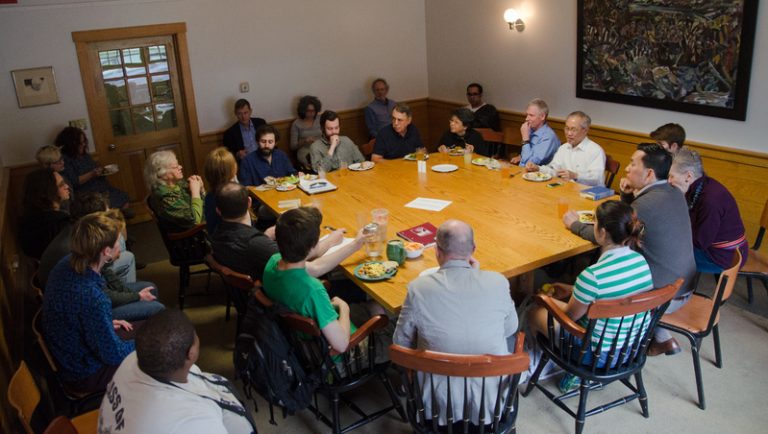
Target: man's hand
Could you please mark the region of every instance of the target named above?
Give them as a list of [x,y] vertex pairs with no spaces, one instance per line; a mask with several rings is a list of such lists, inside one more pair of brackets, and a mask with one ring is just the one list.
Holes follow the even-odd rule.
[[568,181],[570,180],[574,180],[574,181],[578,179],[578,174],[575,172],[563,169],[564,170],[561,170],[557,171],[557,176],[564,180]]
[[529,141],[530,137],[530,124],[527,122],[523,122],[520,129],[521,133],[522,141],[525,142]]
[[473,256],[471,256],[468,261],[471,267],[475,269],[479,269],[480,268],[480,264],[478,260]]
[[244,149],[243,149],[239,151],[238,151],[236,155],[238,160],[240,160],[246,157],[247,153],[248,152]]
[[552,297],[562,301],[567,301],[570,297],[573,291],[574,286],[569,284],[561,283],[557,282],[551,284],[554,289],[554,293]]
[[329,139],[330,146],[328,152],[329,157],[330,156],[334,156],[333,155],[340,142],[340,139],[338,135],[332,135]]
[[275,226],[273,225],[265,230],[264,233],[265,236],[274,241],[275,239]]
[[467,143],[465,147],[466,151],[466,152],[473,153],[475,148],[474,149],[474,145],[470,144]]
[[337,229],[331,232],[328,236],[328,240],[330,247],[338,245],[342,243],[344,238],[344,234],[346,233],[346,230],[342,228],[343,229]]
[[620,180],[619,186],[622,193],[628,194],[634,192],[634,189],[630,183],[630,182],[627,177],[622,177]]
[[525,170],[528,172],[538,172],[540,168],[539,167],[539,166],[530,161],[528,162],[527,162],[525,166]]
[[566,228],[570,229],[573,223],[579,220],[579,215],[575,211],[571,210],[569,211],[568,211],[564,214],[562,219],[564,224]]
[[348,312],[349,311],[349,307],[347,303],[345,301],[338,297],[334,297],[331,299],[331,303],[340,313],[344,311]]
[[443,144],[441,144],[438,148],[438,152],[442,153],[446,153],[448,152],[448,148]]
[[114,330],[118,330],[118,329],[122,328],[127,331],[129,331],[133,330],[133,326],[128,322],[124,320],[114,320],[113,318],[112,322]]
[[156,296],[150,291],[154,288],[152,287],[146,287],[139,291],[138,293],[140,300],[145,301],[152,301],[156,300]]
[[517,156],[516,156],[511,159],[510,158],[510,163],[515,165],[519,164],[521,160],[521,156],[519,155]]

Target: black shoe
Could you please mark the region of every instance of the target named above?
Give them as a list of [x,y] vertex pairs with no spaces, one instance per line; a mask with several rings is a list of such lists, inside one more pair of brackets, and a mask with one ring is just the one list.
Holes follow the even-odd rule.
[[136,270],[141,270],[145,268],[146,268],[147,264],[142,262],[136,262]]

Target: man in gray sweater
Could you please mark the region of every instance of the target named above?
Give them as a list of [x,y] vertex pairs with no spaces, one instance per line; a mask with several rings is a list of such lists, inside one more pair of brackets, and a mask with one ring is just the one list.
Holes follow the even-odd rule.
[[[645,224],[642,252],[650,267],[655,288],[660,288],[669,284],[682,277],[685,281],[668,308],[667,313],[673,312],[688,302],[692,293],[696,267],[693,252],[692,234],[687,204],[684,196],[666,181],[672,161],[672,155],[658,144],[643,143],[638,145],[626,169],[627,176],[620,180],[621,197],[623,201],[631,204],[638,216]],[[680,352],[680,346],[667,330],[658,328],[649,349],[648,355],[666,354],[671,355]],[[590,225],[579,222],[578,216],[574,211],[564,214],[563,220],[566,226],[574,233],[585,239],[595,242],[593,230]]]

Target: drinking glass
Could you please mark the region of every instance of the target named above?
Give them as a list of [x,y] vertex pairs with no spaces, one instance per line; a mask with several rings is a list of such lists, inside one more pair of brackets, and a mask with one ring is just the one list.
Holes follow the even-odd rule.
[[557,210],[558,214],[557,215],[561,220],[565,213],[567,213],[570,207],[570,202],[568,198],[564,197],[560,197],[558,200],[557,206],[558,206]]
[[339,174],[340,176],[344,176],[347,174],[348,170],[348,163],[345,161],[341,161],[340,164],[339,170]]
[[471,163],[472,157],[472,152],[465,148],[464,153],[464,163],[465,167],[469,167]]

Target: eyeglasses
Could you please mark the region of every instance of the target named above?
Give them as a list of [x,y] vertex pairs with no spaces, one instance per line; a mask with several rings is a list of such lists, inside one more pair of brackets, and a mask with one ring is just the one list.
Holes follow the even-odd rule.
[[467,92],[466,95],[469,96],[478,96],[482,94],[478,93],[473,93]]

